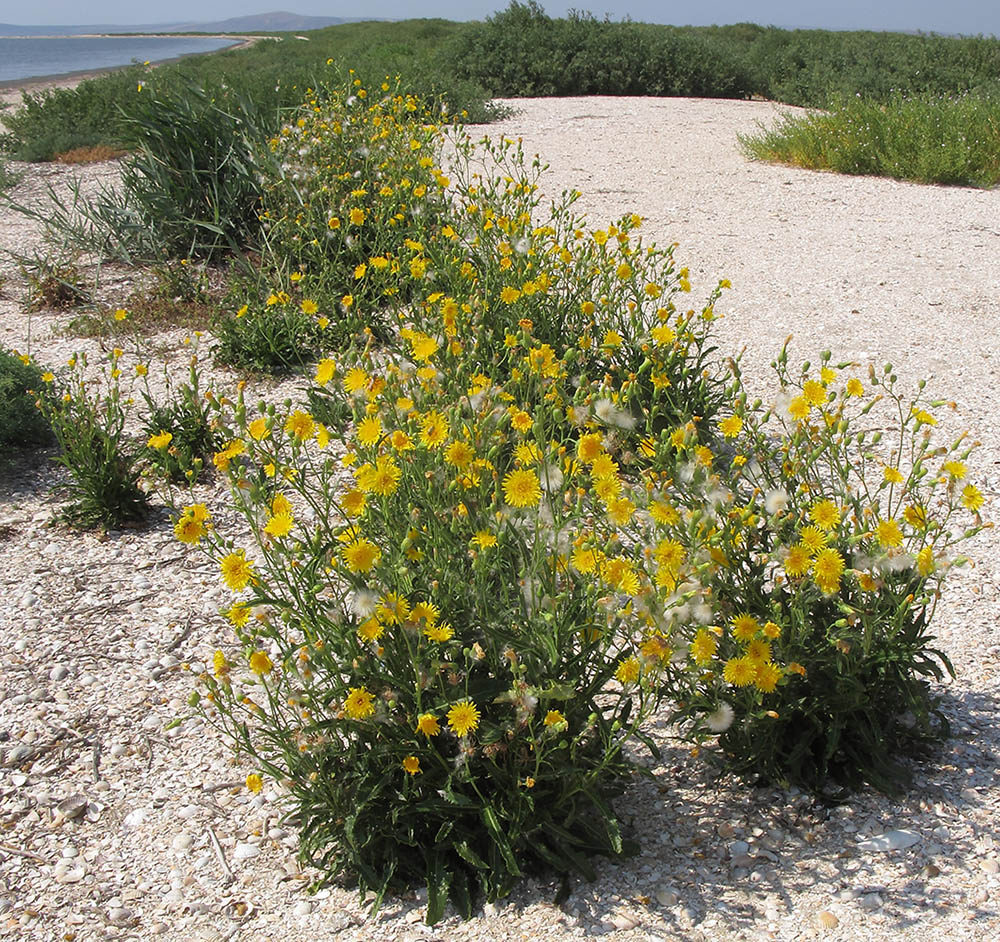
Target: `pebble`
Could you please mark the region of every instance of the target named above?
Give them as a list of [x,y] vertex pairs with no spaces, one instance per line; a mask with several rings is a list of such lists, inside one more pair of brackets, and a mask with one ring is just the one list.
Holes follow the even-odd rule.
[[879,909],[883,904],[882,896],[876,892],[864,894],[859,901],[859,906],[866,911],[873,911]]
[[729,855],[732,858],[742,857],[747,855],[749,850],[750,845],[746,842],[741,840],[737,840],[731,842],[728,846]]
[[69,668],[65,665],[60,664],[53,667],[49,672],[49,680],[55,682],[65,679],[69,674]]
[[907,848],[919,842],[921,838],[919,834],[906,830],[891,830],[884,833],[858,843],[858,849],[865,851],[872,851],[883,852]]
[[680,900],[680,895],[674,887],[666,885],[658,888],[654,894],[657,902],[664,906],[670,907],[676,905]]
[[238,861],[252,859],[260,854],[260,848],[258,845],[242,842],[238,842],[233,852],[234,859]]
[[980,866],[983,871],[988,874],[993,875],[1000,873],[1000,862],[994,858],[981,861]]
[[175,851],[186,853],[191,847],[194,840],[191,834],[182,831],[173,839],[172,846]]
[[294,915],[301,916],[305,916],[311,914],[313,909],[313,904],[307,900],[297,902],[293,909]]

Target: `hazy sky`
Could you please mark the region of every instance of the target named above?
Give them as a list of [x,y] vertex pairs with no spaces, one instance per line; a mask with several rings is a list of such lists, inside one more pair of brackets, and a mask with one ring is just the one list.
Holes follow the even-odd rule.
[[[598,0],[594,3],[550,1],[542,4],[551,16],[563,15],[569,6],[618,19],[627,15],[637,21],[701,25],[747,21],[782,26],[916,30],[951,33],[1000,35],[1000,1],[991,0],[842,0],[809,3],[801,0],[702,0],[694,5],[652,0]],[[34,0],[30,3],[0,0],[0,21],[27,25],[64,24],[141,24],[209,21],[283,8],[302,15],[357,16],[358,6],[341,0],[191,0],[139,3],[130,0]],[[369,0],[364,9],[371,17],[402,18],[416,16],[437,16],[455,20],[482,19],[507,5],[507,0],[422,0],[418,3],[401,0]]]

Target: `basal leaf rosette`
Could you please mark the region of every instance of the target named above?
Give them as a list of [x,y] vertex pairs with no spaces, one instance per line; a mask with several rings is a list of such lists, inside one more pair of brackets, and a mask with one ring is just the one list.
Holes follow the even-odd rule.
[[178,536],[207,548],[235,596],[228,614],[239,642],[201,682],[208,715],[290,791],[306,857],[330,874],[347,869],[365,889],[428,882],[431,918],[438,918],[445,891],[462,910],[480,889],[491,899],[506,894],[519,876],[535,865],[590,874],[592,853],[619,854],[624,846],[610,801],[634,771],[630,742],[652,742],[639,729],[664,692],[689,685],[697,673],[686,661],[689,616],[705,528],[673,504],[667,480],[618,463],[622,444],[595,419],[571,422],[592,392],[571,386],[564,363],[546,359],[509,385],[471,368],[419,330],[405,329],[412,358],[319,363],[315,381],[353,420],[334,431],[300,408],[236,410],[232,441],[215,456],[251,537],[239,541],[207,523],[185,523],[203,512],[190,508],[178,518]]
[[712,679],[707,698],[689,708],[706,732],[718,732],[729,765],[743,774],[829,792],[869,783],[887,791],[897,790],[908,775],[898,760],[916,745],[947,734],[947,724],[928,683],[952,672],[946,654],[934,646],[929,626],[948,571],[965,561],[957,546],[980,530],[981,492],[967,480],[967,460],[972,448],[964,436],[940,446],[934,433],[942,403],[925,400],[923,382],[914,398],[900,392],[891,365],[862,379],[847,363],[834,367],[825,353],[819,369],[790,374],[784,350],[776,364],[781,390],[769,408],[739,397],[719,427],[740,457],[732,473],[736,512],[727,515],[719,535],[726,559],[711,571],[717,621],[694,640],[689,656]]

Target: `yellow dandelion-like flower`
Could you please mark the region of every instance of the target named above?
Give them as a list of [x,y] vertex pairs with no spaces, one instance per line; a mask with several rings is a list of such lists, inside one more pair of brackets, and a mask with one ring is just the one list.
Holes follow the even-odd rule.
[[502,485],[506,502],[512,506],[520,508],[538,505],[542,495],[539,478],[535,472],[528,469],[517,469],[510,472],[504,477]]
[[351,719],[364,719],[374,714],[374,695],[363,686],[359,688],[350,688],[344,704],[344,710]]
[[917,553],[916,560],[917,569],[919,573],[924,576],[928,576],[935,570],[936,566],[934,555],[933,546],[925,546]]
[[652,500],[649,506],[649,512],[652,519],[658,524],[666,526],[673,526],[680,522],[680,516],[678,512],[669,502],[661,500]]
[[718,642],[714,635],[706,629],[701,628],[696,633],[691,643],[690,648],[691,655],[697,665],[702,666],[708,665],[717,652]]
[[603,435],[599,433],[588,433],[580,436],[577,445],[577,455],[580,460],[586,464],[590,465],[600,456],[604,453]]
[[625,686],[636,683],[639,679],[640,675],[640,665],[638,661],[634,656],[630,656],[620,662],[615,672],[615,677],[621,684]]
[[364,390],[368,387],[370,380],[369,374],[361,368],[356,367],[347,371],[342,382],[344,390],[349,394],[353,394]]
[[828,540],[828,534],[823,530],[816,526],[807,526],[802,528],[800,535],[800,544],[806,547],[810,554],[814,555],[827,546]]
[[823,530],[828,531],[835,529],[841,522],[841,511],[832,500],[822,500],[812,505],[809,511],[809,519]]
[[450,708],[447,714],[448,725],[460,738],[476,730],[479,724],[480,713],[473,702],[468,699],[455,704]]
[[748,613],[740,613],[731,620],[731,625],[733,637],[740,642],[749,642],[760,632],[761,628],[759,621],[754,617]]
[[179,517],[174,526],[174,532],[175,536],[180,542],[193,545],[199,543],[205,532],[205,525],[200,521],[191,516],[184,514]]
[[447,441],[448,433],[448,425],[447,418],[440,412],[432,410],[421,417],[420,423],[421,427],[420,438],[422,444],[427,448],[434,449],[441,447]]
[[887,465],[883,467],[883,479],[886,483],[895,484],[901,483],[905,480],[902,474],[896,467]]
[[783,563],[783,567],[787,575],[794,578],[805,575],[809,571],[812,560],[812,555],[808,547],[800,543],[789,548],[786,555]]
[[456,441],[449,444],[445,450],[444,456],[446,461],[460,470],[465,470],[470,466],[475,456],[475,452],[469,444],[463,441]]
[[943,464],[942,469],[949,477],[955,480],[961,480],[966,476],[967,472],[966,466],[963,462],[956,460],[949,460]]
[[454,635],[454,629],[447,623],[443,622],[439,624],[429,624],[423,629],[423,633],[431,642],[444,643],[451,639]]
[[420,762],[419,758],[413,755],[402,758],[401,765],[405,772],[412,776],[415,776],[421,773]]
[[864,395],[864,388],[862,383],[857,377],[851,377],[846,384],[846,396],[859,397]]
[[157,434],[153,435],[148,438],[147,447],[156,450],[165,450],[170,444],[173,438],[172,433],[162,430]]
[[725,438],[734,438],[738,436],[743,427],[743,421],[741,417],[737,415],[732,415],[727,417],[719,422],[719,428]]
[[237,602],[228,609],[225,614],[230,623],[236,627],[241,628],[245,626],[248,622],[251,614],[251,607],[242,602]]
[[388,624],[402,624],[410,619],[411,613],[411,607],[405,596],[394,592],[388,592],[379,602],[376,609],[377,616],[384,622]]
[[746,656],[756,662],[767,662],[771,660],[771,646],[769,641],[761,638],[754,638],[747,643],[745,651]]
[[472,538],[472,543],[481,550],[491,548],[496,546],[498,541],[496,535],[489,531],[481,530],[476,532]]
[[363,209],[355,207],[350,210],[349,217],[351,224],[356,225],[362,225],[365,220],[365,214]]
[[627,524],[631,520],[637,506],[628,498],[624,498],[616,497],[609,502],[607,508],[608,515],[612,522],[619,526]]
[[808,416],[812,407],[804,395],[800,395],[793,398],[789,404],[788,408],[788,412],[791,417],[798,421],[804,421]]
[[835,549],[828,548],[821,551],[816,557],[813,563],[813,579],[823,592],[831,594],[839,589],[840,579],[845,567],[845,561]]
[[901,545],[903,541],[903,533],[897,521],[893,519],[879,521],[876,528],[876,536],[881,546],[886,547],[897,547]]
[[802,394],[806,401],[811,406],[822,406],[827,400],[828,394],[826,388],[821,382],[814,380],[809,380],[804,383]]
[[366,509],[367,497],[365,493],[358,489],[350,489],[340,497],[340,505],[345,515],[349,518],[356,518],[362,515]]
[[616,474],[607,474],[596,477],[593,483],[593,490],[596,496],[606,504],[618,496],[622,489],[622,485],[621,481]]
[[982,506],[984,502],[983,496],[979,489],[973,484],[968,484],[963,489],[961,495],[961,502],[965,508],[973,512],[977,512]]
[[381,558],[381,551],[376,545],[365,538],[359,537],[351,542],[342,549],[341,554],[345,564],[351,572],[357,573],[370,571]]
[[268,673],[274,668],[270,658],[266,652],[262,651],[254,651],[249,658],[249,665],[252,671],[260,675],[264,675]]
[[369,643],[378,640],[384,633],[385,628],[377,618],[373,616],[367,619],[358,626],[357,633],[362,640]]
[[726,682],[736,687],[748,686],[754,683],[757,675],[757,665],[749,658],[745,656],[732,658],[726,662],[723,672],[723,676]]
[[772,621],[767,621],[762,628],[764,635],[769,639],[774,640],[780,637],[782,633],[782,629],[781,626]]
[[286,433],[303,442],[311,439],[315,434],[316,427],[313,418],[307,413],[300,410],[295,410],[288,418],[285,423],[284,428]]
[[380,441],[382,434],[382,426],[381,419],[376,415],[368,415],[357,425],[356,432],[356,437],[359,443],[365,447],[370,447],[375,445]]
[[664,345],[672,343],[676,338],[676,332],[670,327],[662,324],[655,327],[651,330],[652,339],[659,345]]
[[294,519],[292,514],[287,512],[282,512],[271,516],[264,527],[264,531],[273,537],[280,538],[287,536],[292,530],[294,523]]
[[259,794],[263,788],[263,781],[260,775],[255,773],[251,773],[247,775],[245,782],[246,787],[252,794]]
[[782,676],[782,670],[772,663],[769,662],[757,663],[754,683],[758,690],[764,693],[772,693],[776,688]]
[[432,713],[423,713],[418,718],[415,731],[429,738],[440,734],[440,725],[438,720]]
[[220,562],[220,568],[223,579],[229,588],[234,591],[243,591],[254,577],[253,563],[245,558],[245,553],[242,549],[228,554]]
[[269,435],[270,431],[268,427],[267,419],[263,417],[258,417],[250,422],[247,428],[248,433],[253,440],[260,442]]

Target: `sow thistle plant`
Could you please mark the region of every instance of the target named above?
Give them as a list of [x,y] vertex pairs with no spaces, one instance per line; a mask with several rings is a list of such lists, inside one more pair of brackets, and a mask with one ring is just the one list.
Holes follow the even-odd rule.
[[894,793],[907,781],[907,769],[897,760],[918,745],[948,735],[948,724],[927,682],[954,673],[945,653],[934,647],[928,628],[948,570],[965,562],[956,547],[981,529],[982,492],[967,480],[967,459],[974,446],[962,435],[945,447],[935,444],[932,433],[942,403],[926,400],[923,381],[912,399],[899,390],[891,364],[861,380],[824,354],[817,372],[807,362],[797,375],[789,372],[785,349],[775,364],[781,391],[769,409],[741,398],[720,428],[740,452],[731,479],[734,506],[720,525],[722,552],[711,572],[716,624],[699,632],[690,651],[711,684],[686,707],[707,731],[719,732],[727,766],[740,773],[832,794],[868,783]]
[[[627,784],[635,768],[630,741],[657,748],[641,727],[664,694],[695,686],[701,671],[687,657],[693,606],[707,622],[707,594],[697,580],[713,536],[703,508],[710,470],[646,435],[611,402],[622,397],[607,383],[580,383],[572,353],[562,359],[543,353],[524,323],[519,340],[501,347],[492,377],[462,353],[473,337],[463,334],[445,347],[413,326],[402,329],[411,357],[328,359],[318,364],[315,381],[354,418],[340,455],[330,443],[345,431],[329,428],[300,408],[237,405],[229,442],[215,457],[252,535],[248,543],[215,527],[204,506],[192,503],[176,518],[176,536],[211,553],[235,598],[227,613],[240,646],[217,654],[214,669],[200,678],[200,704],[258,765],[290,790],[306,856],[330,875],[344,869],[377,894],[424,880],[429,892],[428,921],[437,922],[449,897],[465,915],[478,892],[493,900],[508,893],[517,878],[538,865],[593,877],[591,855],[626,850],[610,799]],[[696,487],[679,496],[666,469],[680,462]],[[661,469],[633,450],[640,438]]]

